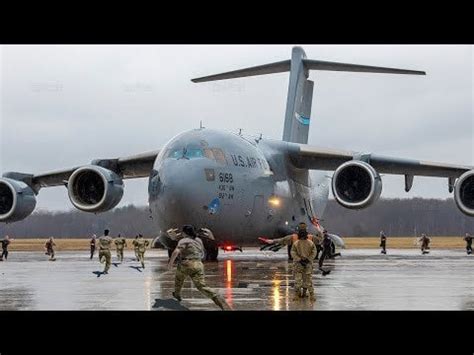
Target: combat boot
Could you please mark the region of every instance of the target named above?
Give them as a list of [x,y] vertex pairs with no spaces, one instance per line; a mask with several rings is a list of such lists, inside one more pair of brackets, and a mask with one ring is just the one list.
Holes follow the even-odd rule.
[[224,311],[225,310],[232,310],[232,309],[222,297],[218,296],[216,296],[212,298],[212,300],[220,309]]
[[297,301],[300,300],[301,296],[301,290],[297,290],[296,292],[295,290],[295,293],[293,297],[293,301]]
[[301,297],[304,298],[306,297],[307,289],[305,288],[302,289],[302,293]]
[[181,296],[176,294],[175,292],[172,292],[172,296],[179,302],[183,301],[182,300]]
[[321,272],[323,276],[324,276],[328,275],[331,271],[330,270],[326,270],[321,267],[319,269]]

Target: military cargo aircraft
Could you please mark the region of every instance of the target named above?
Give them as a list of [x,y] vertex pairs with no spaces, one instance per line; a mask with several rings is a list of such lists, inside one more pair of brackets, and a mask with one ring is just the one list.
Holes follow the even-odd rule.
[[[415,175],[447,178],[449,192],[454,192],[454,199],[461,212],[474,217],[474,167],[396,158],[335,149],[321,148],[308,144],[308,139],[314,82],[308,79],[311,70],[390,74],[425,75],[423,71],[408,70],[333,62],[307,59],[303,49],[295,46],[289,60],[193,79],[197,83],[285,72],[290,72],[283,136],[281,141],[257,138],[204,128],[189,130],[174,137],[158,150],[132,156],[93,160],[90,164],[56,171],[37,174],[5,172],[0,179],[0,222],[14,222],[24,219],[34,211],[38,194],[42,188],[62,185],[66,187],[71,203],[79,210],[92,213],[100,213],[114,208],[122,199],[125,179],[148,178],[149,210],[156,225],[159,242],[168,248],[173,248],[176,242],[168,237],[166,230],[188,224],[208,228],[213,231],[216,241],[205,245],[211,259],[217,259],[219,247],[227,244],[232,250],[237,246],[255,242],[260,237],[277,237],[291,233],[299,222],[307,222],[310,232],[314,233],[326,207],[330,187],[337,202],[348,209],[362,209],[376,202],[382,191],[381,174],[399,174],[405,176],[405,191],[410,191]],[[317,172],[310,177],[310,170]],[[326,171],[334,171],[331,177]]]

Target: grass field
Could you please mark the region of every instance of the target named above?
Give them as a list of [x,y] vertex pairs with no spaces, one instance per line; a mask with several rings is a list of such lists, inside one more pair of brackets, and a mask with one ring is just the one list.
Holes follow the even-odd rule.
[[[48,239],[37,238],[39,239],[14,239],[10,245],[8,250],[15,251],[40,251],[44,250],[44,245]],[[69,239],[70,238],[65,239],[55,238],[56,250],[59,251],[67,251],[86,250],[90,250],[89,243],[90,239],[81,239],[77,238]],[[128,249],[132,248],[132,243],[133,239],[127,239],[127,245]],[[97,247],[98,249],[98,242]]]
[[[10,245],[9,250],[14,251],[42,251],[45,243],[47,239],[38,238],[40,239],[14,239]],[[62,251],[89,250],[89,239],[63,239],[55,238],[56,251]],[[350,249],[365,248],[379,248],[380,241],[378,237],[345,237],[346,248]],[[465,248],[465,243],[461,237],[456,236],[450,237],[432,237],[431,248],[435,249],[438,248],[450,249]],[[415,240],[414,237],[389,237],[387,241],[387,248],[407,249],[410,248],[420,248],[414,244]],[[127,239],[127,243],[128,249],[131,249],[133,239]]]

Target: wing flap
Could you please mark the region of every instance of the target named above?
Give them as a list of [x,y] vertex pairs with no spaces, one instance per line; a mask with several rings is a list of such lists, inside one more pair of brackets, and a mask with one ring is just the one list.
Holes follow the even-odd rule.
[[362,160],[373,166],[378,173],[401,175],[438,177],[457,178],[465,172],[474,169],[474,167],[465,165],[459,165],[400,158],[384,156],[375,154],[362,154],[350,151],[321,148],[303,144],[289,143],[288,149],[290,160],[296,168],[315,170],[335,170],[339,165],[351,160]]

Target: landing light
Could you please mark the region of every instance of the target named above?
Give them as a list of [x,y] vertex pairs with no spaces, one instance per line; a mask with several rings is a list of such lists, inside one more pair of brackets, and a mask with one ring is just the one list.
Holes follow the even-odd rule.
[[270,197],[268,201],[269,204],[275,207],[276,207],[280,206],[281,202],[281,200],[277,197]]

